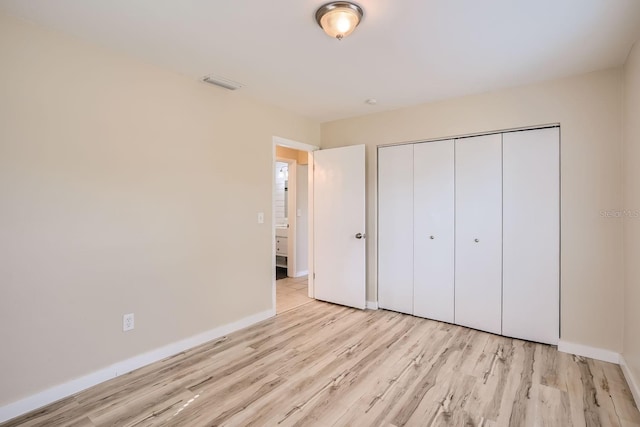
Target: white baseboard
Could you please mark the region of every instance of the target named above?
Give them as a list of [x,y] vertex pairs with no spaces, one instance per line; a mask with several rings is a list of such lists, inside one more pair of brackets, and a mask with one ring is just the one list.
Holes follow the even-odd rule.
[[640,384],[634,376],[632,372],[626,362],[626,361],[622,355],[620,357],[620,365],[626,380],[631,390],[634,399],[636,404],[636,406],[640,407]]
[[366,301],[366,308],[369,309],[374,310],[378,310],[379,306],[377,301]]
[[308,270],[303,270],[301,271],[297,271],[295,277],[300,277],[309,275],[308,274]]
[[558,344],[558,350],[562,352],[573,354],[612,363],[618,364],[620,361],[620,354],[610,350],[587,346],[585,345],[560,340]]
[[103,382],[179,353],[249,326],[275,316],[275,309],[270,309],[211,330],[122,361],[84,376],[50,388],[4,406],[0,407],[0,423],[6,421],[64,398]]

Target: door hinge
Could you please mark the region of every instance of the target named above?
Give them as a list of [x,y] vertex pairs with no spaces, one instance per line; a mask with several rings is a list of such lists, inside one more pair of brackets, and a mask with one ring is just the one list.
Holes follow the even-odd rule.
[[315,279],[316,275],[314,271],[313,275],[313,279]]

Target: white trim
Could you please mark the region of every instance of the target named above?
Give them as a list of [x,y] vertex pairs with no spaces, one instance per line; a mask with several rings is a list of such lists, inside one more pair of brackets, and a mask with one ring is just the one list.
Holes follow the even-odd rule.
[[634,399],[636,404],[636,406],[640,407],[640,388],[639,383],[633,375],[632,371],[627,364],[626,361],[622,355],[620,355],[620,365],[626,380],[632,393]]
[[366,309],[374,310],[378,310],[379,309],[378,302],[376,301],[366,301]]
[[558,350],[562,352],[568,353],[591,358],[607,362],[618,364],[620,361],[620,354],[610,350],[587,346],[585,345],[560,340],[558,344]]
[[192,348],[275,316],[275,309],[267,310],[194,336],[127,359],[81,377],[55,386],[22,399],[0,407],[0,423],[11,419],[54,402],[101,383],[139,368],[161,360]]
[[303,271],[299,271],[295,272],[297,273],[295,277],[300,277],[308,275],[308,270],[301,270]]

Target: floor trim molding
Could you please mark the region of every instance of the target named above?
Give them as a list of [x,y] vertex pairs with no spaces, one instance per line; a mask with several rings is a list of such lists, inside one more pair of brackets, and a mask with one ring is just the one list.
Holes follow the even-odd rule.
[[295,275],[296,279],[298,277],[307,276],[308,274],[308,270],[303,270],[301,271],[297,271],[296,273],[296,277]]
[[379,309],[378,302],[376,301],[366,301],[366,309],[374,310],[378,310]]
[[626,380],[632,393],[634,399],[636,403],[636,406],[640,407],[640,388],[639,383],[634,376],[631,370],[627,364],[625,359],[622,354],[620,357],[620,365]]
[[89,374],[55,386],[4,406],[0,407],[0,423],[6,421],[64,398],[103,382],[189,349],[260,322],[275,316],[275,309],[270,309],[202,333],[119,362]]
[[562,352],[568,353],[612,363],[618,364],[620,361],[620,354],[610,350],[593,347],[561,340],[558,342],[558,350]]

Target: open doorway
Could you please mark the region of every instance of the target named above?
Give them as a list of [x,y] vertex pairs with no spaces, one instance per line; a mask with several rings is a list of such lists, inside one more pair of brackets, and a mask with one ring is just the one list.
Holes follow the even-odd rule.
[[310,258],[310,210],[309,151],[313,151],[315,147],[274,138],[274,184],[273,205],[275,254],[274,259],[274,301],[277,315],[311,302],[313,294],[309,282]]

